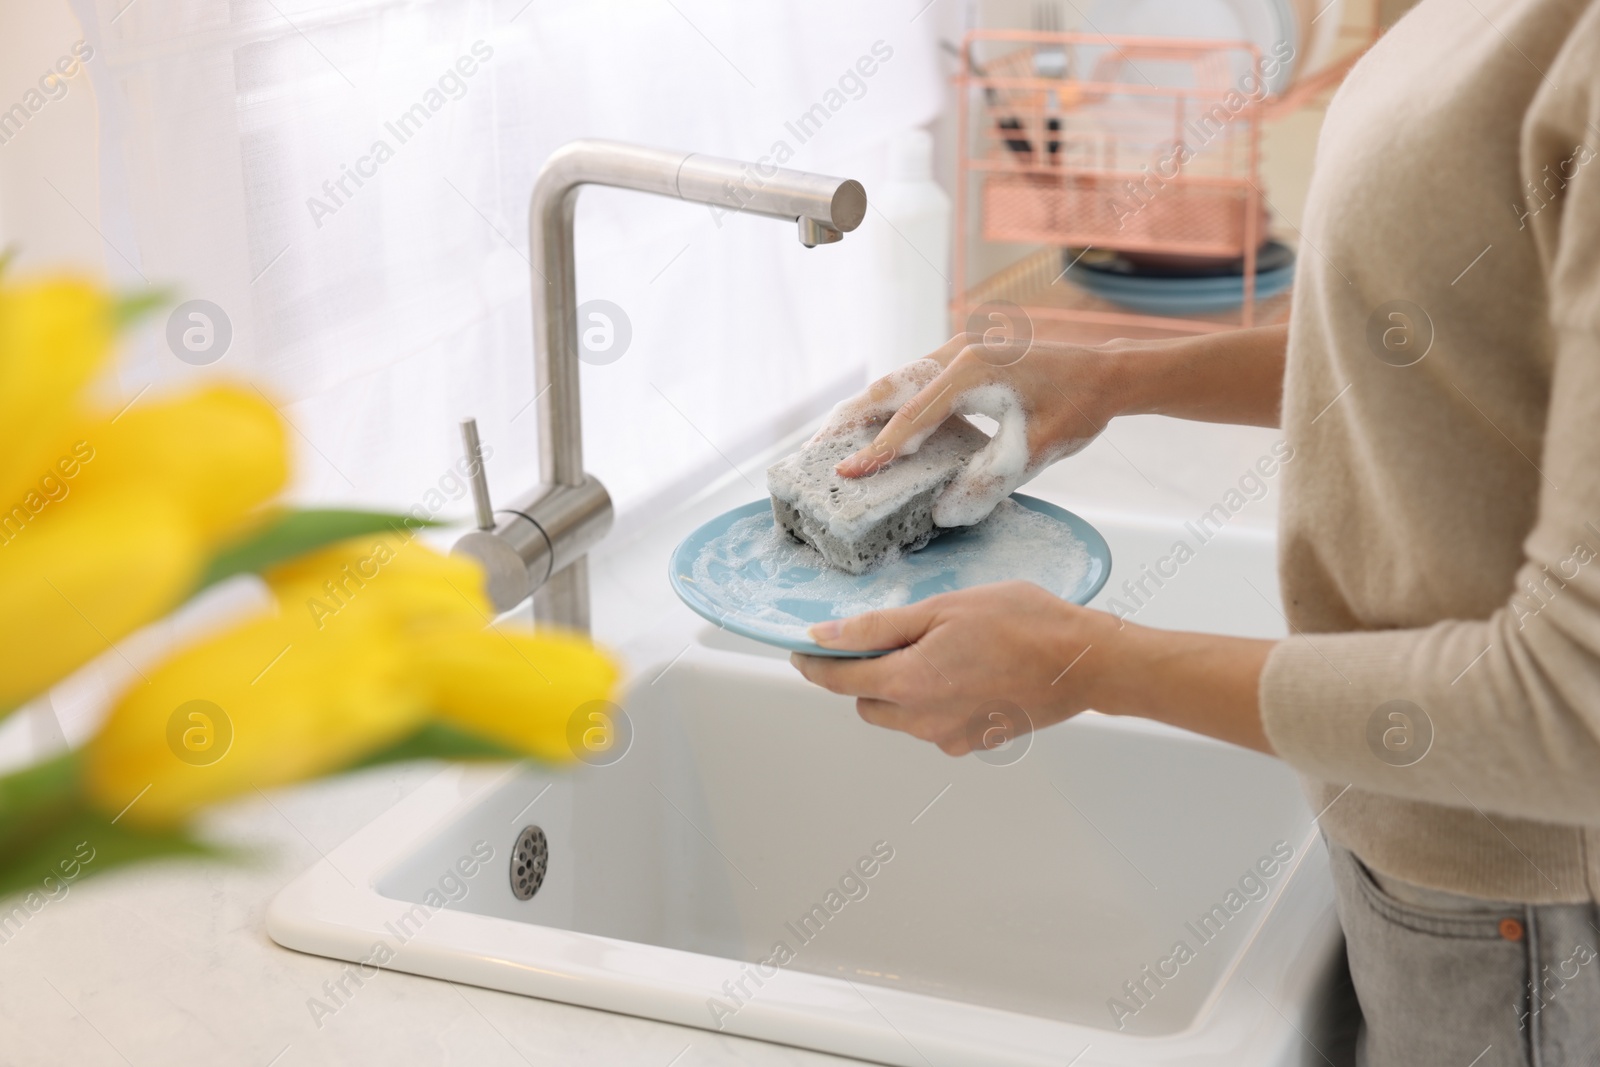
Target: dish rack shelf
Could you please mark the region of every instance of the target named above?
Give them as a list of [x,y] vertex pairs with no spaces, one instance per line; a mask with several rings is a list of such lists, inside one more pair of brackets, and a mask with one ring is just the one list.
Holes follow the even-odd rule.
[[[1015,303],[1033,320],[1036,334],[1090,342],[1117,336],[1156,336],[1224,330],[1287,318],[1288,294],[1256,299],[1257,255],[1270,221],[1259,173],[1262,124],[1305,106],[1338,83],[1376,34],[1366,35],[1342,57],[1301,78],[1278,96],[1267,91],[1274,62],[1250,42],[1012,30],[974,30],[964,37],[958,86],[958,153],[952,320],[970,325],[987,303]],[[1176,262],[1242,259],[1244,304],[1233,312],[1172,316],[1136,312],[1098,298],[1063,279],[1075,256],[1094,248]],[[968,282],[967,244],[972,234],[984,241],[1040,245],[1044,248],[974,284]]]
[[[1058,249],[1045,249],[1032,253],[974,285],[956,310],[963,322],[982,309],[1013,305],[1026,311],[1036,337],[1092,344],[1119,338],[1150,339],[1239,328],[1251,322],[1241,320],[1241,311],[1227,311],[1178,316],[1141,314],[1062,281],[1064,261]],[[1254,302],[1254,323],[1260,325],[1287,321],[1291,294],[1283,292]]]

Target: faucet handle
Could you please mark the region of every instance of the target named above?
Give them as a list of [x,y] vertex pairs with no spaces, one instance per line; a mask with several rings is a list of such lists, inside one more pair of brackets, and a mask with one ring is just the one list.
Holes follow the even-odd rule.
[[479,530],[490,531],[494,529],[495,523],[476,420],[473,416],[461,421],[460,426],[463,443],[469,466],[469,481],[474,504],[476,521]]

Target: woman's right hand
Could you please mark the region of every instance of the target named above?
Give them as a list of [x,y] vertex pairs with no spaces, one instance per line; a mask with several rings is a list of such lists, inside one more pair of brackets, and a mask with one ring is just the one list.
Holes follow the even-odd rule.
[[960,334],[925,359],[906,364],[834,409],[815,438],[823,438],[868,427],[882,427],[871,443],[837,465],[838,473],[849,478],[865,476],[918,449],[948,417],[980,413],[995,420],[999,427],[988,444],[978,451],[934,503],[933,519],[938,526],[965,526],[980,522],[1003,499],[1050,464],[1085,448],[1120,411],[1116,397],[1113,353],[1120,344],[1097,347],[1031,342],[986,341],[982,335]]

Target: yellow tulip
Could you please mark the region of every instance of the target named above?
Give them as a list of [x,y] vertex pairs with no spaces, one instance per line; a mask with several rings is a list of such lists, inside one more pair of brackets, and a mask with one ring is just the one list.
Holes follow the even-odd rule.
[[113,303],[107,295],[85,282],[71,279],[42,281],[16,286],[0,286],[0,509],[9,512],[38,490],[41,478],[60,475],[55,465],[64,456],[71,457],[71,427],[83,410],[81,394],[105,364],[114,332]]
[[494,617],[483,589],[483,575],[477,564],[463,558],[440,555],[403,530],[395,533],[359,537],[318,549],[266,572],[264,578],[286,610],[298,609],[319,633],[335,627],[350,613],[389,612],[416,630],[436,626],[480,628]]
[[584,639],[559,632],[515,633],[484,630],[441,635],[416,645],[412,664],[430,690],[430,703],[440,716],[453,724],[549,762],[566,762],[576,757],[568,728],[582,708],[612,696],[620,674],[614,662]]
[[252,389],[228,386],[209,386],[171,399],[139,400],[119,416],[93,424],[83,431],[83,437],[94,450],[94,459],[84,464],[73,491],[92,493],[103,487],[142,484],[181,503],[191,517],[198,532],[209,541],[237,531],[243,518],[282,489],[288,478],[288,445],[283,423],[270,403]]
[[116,640],[168,611],[195,582],[201,559],[195,534],[182,509],[165,498],[131,487],[70,500],[72,506],[51,517],[48,530],[31,530],[0,546],[0,711],[22,703],[93,657],[107,651]]
[[178,823],[204,805],[236,795],[342,769],[364,754],[400,739],[423,722],[424,708],[405,666],[406,647],[382,620],[350,618],[346,626],[307,638],[306,625],[293,614],[256,619],[187,649],[147,673],[148,684],[134,683],[85,750],[85,782],[90,800],[111,816],[126,809],[125,821],[138,827]]
[[610,697],[619,673],[612,661],[577,636],[485,631],[488,614],[481,570],[472,562],[442,555],[403,533],[355,538],[305,555],[265,574],[278,610],[188,649],[148,674],[149,684],[134,684],[89,746],[85,780],[93,803],[112,815],[126,808],[128,822],[155,827],[179,822],[201,806],[231,796],[341,769],[412,734],[430,717],[537,758],[558,762],[573,757],[564,740],[568,721],[580,706]]
[[[437,554],[403,529],[326,546],[263,573],[274,609],[215,633],[140,671],[81,755],[83,792],[104,814],[124,813],[127,825],[169,826],[220,799],[346,768],[418,735],[431,717],[488,741],[547,760],[571,759],[566,730],[575,713],[611,695],[619,674],[613,661],[578,636],[485,630],[492,614],[476,563]],[[272,405],[253,390],[213,385],[171,398],[138,398],[126,408],[102,409],[85,398],[109,351],[118,315],[113,300],[84,281],[56,280],[24,285],[0,282],[0,716],[180,603],[218,551],[260,520],[260,509],[288,480],[285,430]]]
[[232,387],[209,387],[177,398],[137,400],[125,410],[93,410],[83,395],[106,359],[116,323],[112,299],[84,281],[55,280],[18,286],[0,285],[0,716],[49,687],[126,635],[171,610],[192,587],[208,558],[287,480],[287,444],[278,415],[256,392]]

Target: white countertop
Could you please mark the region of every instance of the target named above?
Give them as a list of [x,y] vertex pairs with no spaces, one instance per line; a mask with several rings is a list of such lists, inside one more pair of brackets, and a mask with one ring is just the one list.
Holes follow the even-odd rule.
[[[263,932],[263,913],[276,891],[435,772],[430,765],[409,765],[251,797],[214,814],[208,825],[218,838],[257,851],[253,864],[171,862],[126,870],[77,883],[61,898],[47,903],[0,946],[0,1067],[42,1064],[193,1064],[290,1067],[309,1064],[634,1064],[659,1067],[744,1063],[776,1065],[846,1063],[835,1057],[394,972],[368,979],[336,1014],[316,1020],[310,1005],[347,965],[279,948]],[[1219,498],[1276,438],[1276,432],[1154,423],[1140,418],[1115,427],[1111,435],[1039,479],[1029,491],[1067,505],[1193,517]],[[666,557],[694,515],[677,515],[647,537],[602,553],[595,564],[596,632],[635,668],[672,659],[689,621],[665,582]],[[1276,502],[1275,491],[1236,518],[1240,526],[1268,528]],[[0,753],[24,743],[27,723],[7,723]],[[64,713],[65,736],[77,742],[93,723]],[[749,487],[741,484],[724,490],[748,499]],[[747,471],[759,480],[759,459]]]

